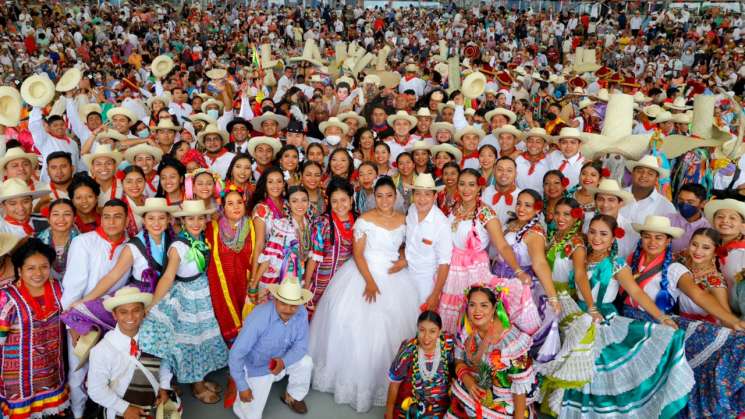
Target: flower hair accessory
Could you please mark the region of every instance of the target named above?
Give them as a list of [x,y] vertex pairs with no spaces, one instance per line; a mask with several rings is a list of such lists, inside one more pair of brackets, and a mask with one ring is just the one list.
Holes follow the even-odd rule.
[[244,190],[236,185],[235,184],[231,184],[226,187],[220,192],[220,197],[223,198],[229,193],[232,192],[238,192],[242,195],[244,194]]
[[115,173],[115,178],[120,181],[123,181],[126,176],[127,175],[123,172],[125,171],[117,170]]
[[624,236],[625,238],[625,231],[624,229],[620,227],[616,227],[613,231],[613,234],[616,239],[622,239]]
[[539,200],[536,200],[533,205],[533,209],[536,211],[542,211],[544,207],[543,202]]
[[607,167],[603,167],[601,170],[601,177],[605,178],[609,178],[611,176],[611,172],[610,171]]
[[561,185],[565,188],[569,186],[570,182],[568,178],[566,177],[562,177],[561,181]]
[[[467,297],[471,290],[475,288],[484,288],[492,290],[496,297],[496,314],[502,325],[507,330],[510,326],[510,322],[505,305],[503,297],[509,295],[509,288],[498,286],[491,286],[484,283],[478,283],[469,287],[464,290],[464,296],[466,296],[465,304],[467,305]],[[467,316],[463,316],[463,318],[466,323],[463,327],[470,328],[467,320]]]
[[486,186],[486,179],[482,176],[478,178],[478,185],[482,187],[485,186]]
[[577,207],[578,208],[573,208],[570,213],[571,216],[576,219],[582,219],[584,216],[584,212],[581,208]]

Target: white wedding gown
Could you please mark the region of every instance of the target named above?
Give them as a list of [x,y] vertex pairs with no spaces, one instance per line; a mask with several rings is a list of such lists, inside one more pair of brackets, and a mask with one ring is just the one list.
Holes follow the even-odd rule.
[[314,363],[313,388],[325,392],[333,392],[336,404],[349,404],[359,412],[366,412],[373,406],[385,406],[387,392],[389,367],[403,340],[414,337],[416,330],[416,320],[419,314],[417,291],[406,269],[394,274],[388,274],[388,269],[399,256],[399,248],[404,240],[405,226],[401,226],[391,231],[359,218],[354,227],[355,240],[366,235],[364,255],[371,273],[380,291],[374,303],[364,301],[365,282],[353,259],[348,260],[335,274],[321,299],[311,323],[309,351]]

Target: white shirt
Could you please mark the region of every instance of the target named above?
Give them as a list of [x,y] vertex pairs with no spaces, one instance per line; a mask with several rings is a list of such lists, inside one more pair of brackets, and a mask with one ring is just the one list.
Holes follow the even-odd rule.
[[223,180],[226,176],[227,172],[230,165],[236,154],[230,152],[226,152],[214,159],[213,159],[206,154],[204,156],[205,160],[212,171],[218,173]]
[[[98,197],[98,207],[102,207],[111,199],[118,198],[122,198],[123,194],[123,186],[121,181],[115,178],[111,185],[113,186],[106,190],[102,189]],[[113,188],[114,181],[116,185],[116,189]]]
[[412,204],[409,209],[406,219],[406,235],[405,254],[409,269],[415,274],[431,275],[433,278],[439,264],[450,264],[452,250],[452,234],[450,228],[450,221],[435,204],[425,218],[419,222],[418,212],[416,206]]
[[536,163],[533,173],[529,174],[531,163],[521,155],[515,159],[517,168],[516,183],[519,189],[531,189],[543,196],[543,178],[546,172],[549,170],[547,157]]
[[501,224],[505,226],[510,216],[509,212],[514,212],[517,200],[517,196],[521,191],[518,187],[511,193],[512,201],[508,206],[506,197],[501,197],[497,203],[493,203],[493,199],[497,191],[493,185],[490,185],[483,190],[481,199],[483,203],[490,207],[496,212]]
[[390,149],[390,162],[391,164],[395,162],[399,154],[403,152],[408,148],[415,142],[415,138],[410,135],[409,134],[409,138],[406,144],[402,145],[393,139],[391,136],[390,139],[383,141],[388,145]]
[[[633,223],[643,224],[647,215],[660,215],[674,213],[678,212],[675,206],[655,189],[654,189],[650,195],[644,199],[638,200],[625,206],[620,210],[619,214],[630,220]],[[631,192],[631,186],[625,188],[626,191]]]
[[584,157],[579,153],[567,159],[560,151],[556,150],[547,156],[549,170],[559,170],[565,160],[568,162],[562,173],[569,179],[570,183],[567,187],[567,189],[571,188],[579,183],[579,175],[582,167],[585,161]]
[[172,115],[176,115],[179,123],[184,124],[184,118],[188,118],[188,116],[192,114],[192,109],[191,105],[187,103],[179,104],[174,102],[169,103],[169,111]]
[[80,151],[77,143],[71,140],[59,139],[50,135],[44,127],[42,116],[41,108],[34,106],[29,116],[29,131],[31,132],[34,144],[41,154],[41,181],[48,184],[50,180],[46,168],[47,165],[46,160],[49,154],[58,151],[62,151],[70,153],[72,158],[73,167],[78,168],[80,163]]
[[401,79],[399,85],[399,92],[403,93],[407,90],[411,89],[415,92],[418,98],[423,96],[425,87],[426,87],[426,82],[420,78],[415,77],[408,81],[404,78]]
[[[132,339],[121,332],[117,325],[115,329],[105,335],[100,343],[92,348],[90,353],[87,383],[88,394],[92,400],[106,409],[106,419],[114,419],[117,415],[122,416],[125,410],[129,407],[129,403],[122,398],[128,388],[137,367],[130,353],[131,339],[139,340],[138,334]],[[170,389],[170,382],[172,378],[172,374],[166,362],[161,362],[158,379],[160,388]]]
[[[72,240],[69,248],[67,269],[62,281],[63,291],[61,301],[63,308],[67,309],[73,303],[81,299],[93,290],[103,276],[109,273],[115,265],[122,251],[125,247],[124,243],[118,246],[114,253],[112,258],[108,258],[111,250],[111,245],[94,231],[79,235]],[[124,274],[109,291],[113,292],[125,285],[130,275],[130,269]]]

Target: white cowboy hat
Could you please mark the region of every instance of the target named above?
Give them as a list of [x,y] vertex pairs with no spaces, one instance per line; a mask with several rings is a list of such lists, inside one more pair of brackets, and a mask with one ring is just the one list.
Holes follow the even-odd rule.
[[289,61],[294,62],[305,61],[317,66],[323,65],[322,59],[317,45],[314,39],[310,38],[306,40],[303,51],[301,56],[291,57],[290,56]]
[[641,91],[637,91],[633,96],[634,103],[644,103],[648,102],[653,99],[652,98],[647,96],[642,92]]
[[221,137],[223,145],[227,144],[229,140],[229,135],[226,131],[222,130],[215,124],[211,124],[197,134],[197,141],[200,146],[204,147],[204,140],[207,135],[218,135]]
[[[448,65],[444,62],[440,62],[434,66],[434,71],[440,74],[443,78],[447,76],[448,74]],[[442,60],[445,61],[447,60]]]
[[591,106],[595,104],[595,102],[588,98],[583,98],[579,103],[578,107],[580,111],[581,110],[589,106]]
[[377,70],[371,72],[371,75],[374,75],[378,77],[380,81],[379,85],[380,84],[387,88],[391,89],[395,88],[399,85],[401,78],[400,73],[393,71]]
[[554,142],[558,143],[560,139],[569,138],[577,139],[581,142],[584,142],[585,140],[582,135],[582,133],[579,129],[571,127],[563,127],[560,131],[558,135],[554,137]]
[[455,139],[456,141],[460,142],[463,136],[469,134],[474,134],[478,136],[480,141],[486,134],[482,130],[470,125],[469,125],[457,131],[456,130]]
[[357,121],[358,125],[358,127],[366,127],[367,123],[366,119],[355,112],[351,111],[341,113],[337,115],[337,117],[340,121],[344,122],[348,119],[353,119]]
[[20,94],[14,87],[6,86],[0,86],[0,125],[8,127],[16,127],[20,122],[20,117],[23,106]]
[[626,167],[629,172],[633,172],[634,168],[639,167],[643,167],[648,168],[657,172],[660,178],[666,178],[669,174],[669,170],[660,167],[656,156],[650,155],[644,155],[640,160],[636,161],[626,161]]
[[166,109],[169,106],[171,99],[170,93],[166,92],[162,95],[158,96],[151,96],[151,97],[147,99],[146,104],[149,109],[152,109],[153,103],[157,101],[159,101],[163,103]]
[[583,155],[590,159],[594,159],[598,154],[615,153],[620,154],[631,160],[639,160],[647,152],[650,134],[638,135],[632,135],[634,119],[633,112],[634,99],[631,95],[617,93],[612,95],[608,99],[601,134],[589,133],[582,133],[583,144],[581,151]]
[[95,103],[89,103],[80,106],[78,111],[80,119],[85,122],[88,116],[92,113],[98,113],[100,116],[102,113],[102,109],[99,104]]
[[693,107],[686,104],[687,102],[685,98],[679,96],[674,99],[673,102],[663,103],[663,107],[670,109],[684,111],[692,109]]
[[271,44],[265,43],[260,45],[260,51],[261,63],[262,69],[267,69],[279,66],[279,67],[283,67],[284,63],[282,59],[274,60],[271,57]]
[[737,200],[727,198],[729,199],[715,199],[711,200],[705,205],[704,210],[704,214],[708,221],[713,224],[715,215],[717,211],[724,209],[728,209],[733,210],[740,214],[744,221],[745,219],[745,203]]
[[449,108],[455,110],[456,106],[454,101],[448,101],[444,103],[438,103],[437,107],[438,111],[438,113],[442,113],[442,112],[445,108]]
[[692,117],[693,115],[691,111],[687,111],[685,112],[680,112],[672,115],[671,121],[675,123],[686,124],[690,124],[692,121]]
[[659,114],[663,112],[663,109],[658,105],[654,104],[643,107],[641,110],[646,116],[652,119],[656,118]]
[[513,124],[516,122],[517,118],[516,114],[508,109],[502,108],[496,108],[486,113],[485,118],[486,121],[491,124],[492,118],[497,115],[501,115],[505,116],[508,120],[508,124]]
[[655,123],[659,123],[668,122],[672,120],[672,113],[668,111],[661,111],[654,120]]
[[454,157],[456,162],[459,163],[462,159],[462,152],[456,147],[448,143],[439,144],[434,146],[430,149],[432,156],[436,156],[439,152],[445,152],[450,154]]
[[255,158],[254,155],[256,147],[262,144],[265,144],[271,146],[273,150],[273,157],[282,147],[281,142],[277,139],[272,137],[262,136],[258,136],[250,139],[247,145],[247,150],[250,155]]
[[98,133],[93,140],[110,139],[117,141],[124,141],[128,139],[128,138],[117,131],[112,129],[108,129]]
[[110,144],[96,144],[95,148],[91,153],[83,155],[82,158],[86,164],[87,168],[93,168],[93,160],[100,158],[109,158],[115,161],[115,166],[118,166],[124,158],[121,153],[114,150]]
[[538,127],[533,127],[528,130],[529,131],[524,132],[524,138],[526,139],[530,137],[537,137],[542,138],[546,141],[548,142],[552,141],[553,137],[547,134],[546,130],[544,128]]
[[436,122],[431,125],[430,129],[430,133],[434,138],[438,132],[444,130],[449,132],[454,138],[455,133],[455,129],[453,125],[447,122]]
[[27,196],[33,198],[44,196],[47,196],[50,192],[48,189],[31,191],[26,183],[22,180],[18,178],[11,178],[4,181],[0,186],[0,204],[8,200]]
[[0,232],[0,257],[1,257],[10,253],[20,241],[21,241],[22,237],[12,233]]
[[26,79],[21,86],[20,93],[25,102],[36,107],[44,107],[50,102],[51,102],[55,95],[55,86],[45,73],[44,75],[33,75]]
[[648,215],[645,219],[644,224],[632,223],[632,228],[639,233],[646,231],[666,234],[674,238],[679,238],[684,232],[683,228],[674,227],[672,226],[669,218],[665,216],[653,215]]
[[714,114],[714,109],[716,101],[716,96],[699,94],[694,97],[694,102],[691,126],[691,136],[675,135],[669,135],[664,141],[660,149],[669,158],[674,158],[679,156],[690,150],[701,147],[717,147],[721,145],[732,137],[726,129],[719,128],[715,123]]
[[573,68],[572,69],[575,73],[593,72],[597,70],[601,67],[596,61],[596,54],[595,49],[585,49],[579,46],[575,51]]
[[413,143],[413,144],[406,148],[406,151],[411,152],[417,151],[418,150],[422,150],[431,151],[432,146],[426,141],[424,140],[418,140]]
[[419,73],[419,68],[416,64],[410,63],[405,66],[405,72],[410,72]]
[[146,143],[143,143],[127,149],[124,153],[124,157],[130,164],[134,164],[136,156],[141,155],[147,155],[152,156],[156,164],[157,164],[161,161],[163,154],[162,150],[160,148],[152,146]]
[[428,107],[422,107],[418,109],[415,115],[415,117],[433,117],[433,116]]
[[519,130],[514,126],[510,124],[506,124],[499,128],[493,130],[492,133],[495,137],[499,137],[500,134],[505,133],[513,135],[518,142],[524,139],[525,137],[523,132]]
[[434,179],[430,173],[423,173],[416,176],[412,185],[412,189],[417,190],[428,190],[437,192],[444,189],[444,185],[440,186],[436,186]]
[[55,88],[57,92],[67,92],[76,88],[80,82],[82,77],[82,72],[77,67],[72,67],[65,72],[60,78],[57,83]]
[[622,201],[622,206],[635,202],[633,194],[622,189],[617,180],[614,179],[602,178],[597,187],[587,187],[587,191],[594,197],[598,193],[616,196]]
[[104,299],[103,305],[106,310],[111,312],[117,307],[127,304],[134,303],[141,303],[146,306],[148,306],[152,300],[152,294],[148,293],[142,292],[137,288],[133,286],[125,286],[116,291],[114,295]]
[[216,208],[205,208],[204,201],[200,199],[198,200],[186,200],[181,203],[180,209],[172,214],[175,217],[200,216],[198,215],[210,215],[216,212]]
[[264,122],[268,120],[272,120],[276,122],[279,126],[280,130],[285,129],[289,122],[289,118],[285,117],[286,116],[276,114],[272,112],[264,112],[261,116],[253,118],[250,122],[254,130],[261,132],[262,128],[261,126]]
[[374,74],[369,74],[364,77],[362,84],[372,84],[376,86],[380,86],[382,82],[380,77],[378,75]]
[[137,117],[134,112],[127,108],[123,106],[118,106],[120,107],[115,107],[108,110],[106,115],[108,120],[113,120],[113,117],[118,115],[123,116],[129,119],[129,127],[133,126],[139,119]]
[[170,56],[166,55],[159,55],[152,61],[151,66],[151,71],[153,75],[156,79],[160,79],[166,75],[174,68],[175,64],[173,60]]
[[132,209],[136,215],[142,216],[149,212],[162,212],[171,214],[179,210],[178,206],[169,206],[166,199],[162,198],[151,197],[146,199],[144,205],[140,206],[136,206]]
[[600,101],[607,102],[609,101],[610,97],[608,90],[605,88],[601,88],[594,97],[598,100]]
[[468,98],[476,98],[480,96],[485,90],[487,81],[486,76],[482,73],[477,71],[472,73],[465,77],[462,83],[461,88],[462,93]]
[[302,287],[297,279],[288,275],[288,277],[283,280],[281,284],[269,284],[266,287],[275,299],[289,305],[303,305],[312,299],[313,295],[310,291]]
[[216,120],[210,116],[204,113],[198,113],[193,115],[192,114],[189,118],[189,119],[192,123],[195,121],[199,121],[203,122],[207,125],[213,124],[217,124]]
[[151,128],[151,132],[155,132],[163,130],[168,130],[178,132],[181,130],[181,126],[173,124],[172,118],[162,118],[155,127]]
[[32,153],[27,153],[20,147],[15,147],[8,149],[4,156],[0,158],[0,179],[4,176],[5,172],[6,165],[13,160],[24,159],[28,160],[32,166],[32,170],[35,171],[38,166],[39,160],[39,155]]
[[224,103],[221,101],[216,100],[212,98],[209,98],[209,99],[205,101],[201,104],[201,108],[200,108],[203,113],[207,113],[207,108],[212,105],[217,106],[220,111],[222,111],[224,107]]
[[393,127],[395,120],[404,120],[410,123],[412,127],[416,126],[417,122],[418,122],[416,118],[405,111],[399,110],[393,115],[388,116],[386,120],[389,126]]
[[101,334],[99,330],[93,330],[88,333],[79,337],[77,342],[73,349],[73,354],[79,359],[79,364],[75,371],[81,368],[86,364],[89,357],[90,351],[93,347],[97,343],[99,339]]
[[225,78],[227,75],[227,70],[226,70],[222,68],[214,68],[205,72],[205,75],[212,80],[217,80]]
[[319,124],[319,129],[321,133],[325,134],[326,129],[330,127],[337,127],[342,130],[343,134],[347,134],[349,131],[349,126],[345,123],[341,121],[338,117],[330,117],[329,119]]

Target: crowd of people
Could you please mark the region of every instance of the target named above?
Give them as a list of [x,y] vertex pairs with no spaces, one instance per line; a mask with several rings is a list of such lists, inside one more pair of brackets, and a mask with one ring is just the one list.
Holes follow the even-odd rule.
[[[386,418],[662,417],[737,418],[745,416],[745,189],[743,16],[723,9],[660,8],[642,2],[598,2],[583,9],[562,9],[564,1],[536,11],[486,3],[469,8],[301,8],[235,4],[200,6],[14,2],[0,5],[0,66],[0,407],[5,418],[75,417],[137,418],[182,412],[179,395],[188,390],[203,404],[221,404],[242,419],[261,418],[274,382],[290,377],[281,401],[298,414],[314,409],[303,401],[311,388],[333,394],[335,402],[362,412],[383,405]],[[228,368],[229,381],[218,384],[207,375]]]

